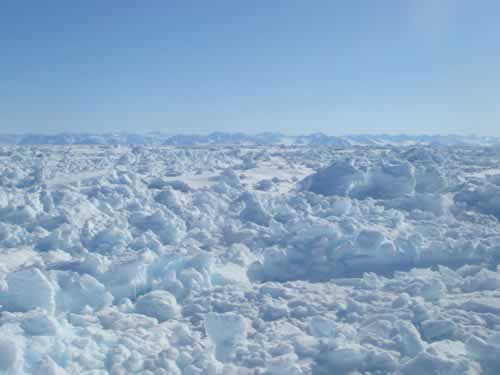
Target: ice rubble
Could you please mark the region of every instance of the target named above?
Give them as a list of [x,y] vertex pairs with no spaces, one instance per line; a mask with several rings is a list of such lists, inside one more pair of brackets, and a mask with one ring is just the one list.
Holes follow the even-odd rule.
[[424,146],[342,146],[330,147],[154,147],[98,146],[92,147],[0,146],[0,373],[11,374],[279,374],[496,374],[500,369],[500,274],[497,267],[500,256],[499,174],[490,158],[499,156],[486,147]]

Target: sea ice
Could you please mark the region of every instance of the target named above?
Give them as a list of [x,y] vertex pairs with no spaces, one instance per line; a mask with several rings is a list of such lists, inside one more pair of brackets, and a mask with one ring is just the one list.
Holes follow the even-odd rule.
[[[463,142],[463,138],[443,137],[291,137],[288,145],[259,144],[264,138],[216,135],[201,137],[170,137],[165,146],[95,145],[52,146],[0,145],[0,374],[35,374],[258,375],[395,374],[498,374],[500,370],[500,247],[498,147]],[[67,142],[95,142],[84,135],[64,138]],[[46,138],[17,139],[25,144]],[[231,145],[236,138],[248,144]],[[223,140],[224,146],[211,143]]]

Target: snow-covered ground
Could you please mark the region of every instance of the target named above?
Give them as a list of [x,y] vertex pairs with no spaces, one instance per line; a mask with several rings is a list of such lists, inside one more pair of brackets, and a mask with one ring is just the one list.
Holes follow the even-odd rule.
[[206,145],[177,147],[170,145],[32,146],[0,145],[0,374],[136,374],[154,375],[237,374],[296,375],[365,374],[492,375],[500,372],[500,146],[457,143],[419,145],[414,142],[369,143],[361,137],[357,143],[315,146],[295,145]]

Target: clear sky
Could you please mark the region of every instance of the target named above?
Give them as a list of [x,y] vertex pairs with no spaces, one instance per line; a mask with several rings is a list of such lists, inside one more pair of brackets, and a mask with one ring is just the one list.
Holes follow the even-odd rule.
[[496,0],[167,0],[130,1],[126,0],[44,1],[1,0],[0,8],[0,132],[30,132],[51,133],[65,131],[92,132],[123,131],[140,133],[159,130],[169,133],[207,133],[213,131],[277,131],[290,134],[320,132],[330,134],[367,133],[454,133],[500,135],[500,1]]

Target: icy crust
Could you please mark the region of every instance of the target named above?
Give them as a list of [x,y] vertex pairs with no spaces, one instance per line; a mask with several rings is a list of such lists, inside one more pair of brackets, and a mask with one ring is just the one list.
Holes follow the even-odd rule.
[[0,374],[315,374],[497,374],[500,370],[500,274],[496,266],[500,258],[499,189],[498,153],[487,147],[372,146],[336,148],[274,147],[200,147],[194,148],[138,147],[18,147],[0,146]]

